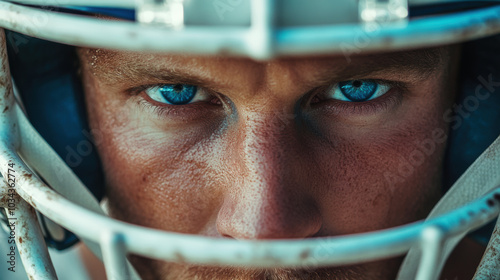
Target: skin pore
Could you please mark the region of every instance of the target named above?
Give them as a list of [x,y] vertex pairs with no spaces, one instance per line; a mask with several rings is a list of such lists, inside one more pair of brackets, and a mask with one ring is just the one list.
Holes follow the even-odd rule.
[[[89,120],[106,175],[108,205],[111,216],[139,225],[170,231],[223,238],[246,239],[294,239],[341,235],[371,231],[401,225],[423,218],[441,196],[441,176],[448,126],[441,116],[454,102],[458,47],[450,47],[351,57],[351,63],[342,56],[295,58],[284,58],[263,62],[240,58],[223,58],[149,54],[91,49],[79,49]],[[268,270],[210,267],[169,263],[131,256],[131,261],[144,279],[393,279],[400,263],[400,258],[347,267],[318,269],[313,271],[280,269]],[[390,89],[385,94],[364,102],[339,101],[332,93],[337,83],[353,80],[371,80]],[[156,100],[147,94],[152,88],[168,84],[198,86],[200,100],[184,105],[170,105]],[[401,167],[422,142],[431,139],[436,147],[408,172],[401,173]]]

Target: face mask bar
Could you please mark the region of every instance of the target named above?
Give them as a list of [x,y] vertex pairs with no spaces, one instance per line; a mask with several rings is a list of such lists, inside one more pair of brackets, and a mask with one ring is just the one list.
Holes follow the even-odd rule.
[[[0,94],[1,127],[0,170],[7,183],[2,185],[3,207],[14,211],[10,218],[18,218],[19,222],[15,230],[16,245],[29,250],[20,254],[26,268],[34,264],[36,268],[49,267],[48,275],[41,276],[37,271],[27,271],[33,275],[45,279],[56,279],[39,230],[30,231],[38,228],[35,216],[25,201],[55,222],[76,233],[89,244],[100,244],[109,279],[127,279],[131,275],[125,256],[129,253],[176,262],[187,262],[199,264],[228,265],[265,268],[276,267],[312,267],[353,264],[405,254],[411,247],[417,247],[421,252],[416,279],[435,279],[445,258],[444,247],[449,240],[477,228],[498,216],[500,209],[500,187],[466,206],[428,221],[376,232],[337,237],[319,238],[302,240],[260,241],[240,241],[208,238],[165,232],[136,226],[109,218],[93,206],[88,206],[89,202],[74,202],[67,199],[43,183],[26,165],[42,161],[49,162],[58,174],[49,174],[43,170],[37,170],[57,191],[66,189],[76,192],[83,187],[76,178],[71,188],[60,184],[67,180],[63,177],[74,177],[50,148],[40,149],[44,142],[31,126],[14,99],[4,45],[6,41],[2,31],[2,62]],[[22,199],[15,200],[16,206],[10,208],[8,195],[13,188]],[[493,145],[498,148],[500,144],[498,139]]]
[[[399,50],[397,49],[427,47],[471,40],[500,32],[500,7],[492,7],[433,17],[426,17],[405,22],[404,5],[397,4],[395,11],[388,6],[385,14],[399,14],[399,16],[384,16],[380,3],[400,3],[396,0],[384,1],[361,0],[358,10],[342,24],[325,22],[315,23],[313,19],[287,19],[282,26],[278,26],[275,18],[277,1],[257,0],[250,2],[249,26],[214,25],[218,17],[209,22],[210,26],[193,25],[184,24],[181,29],[154,24],[140,24],[133,22],[104,20],[88,17],[72,15],[22,6],[5,1],[0,1],[0,26],[21,33],[46,40],[87,47],[95,47],[122,50],[183,53],[215,55],[219,54],[244,56],[256,59],[270,59],[276,56],[337,53],[348,56],[365,52]],[[70,3],[94,6],[109,4],[113,6],[114,1],[104,1],[100,4],[96,1],[55,1],[20,0],[21,3],[63,6]],[[132,1],[124,1],[119,7],[136,8]],[[456,1],[409,1],[416,4],[433,2],[444,3]],[[189,18],[187,12],[189,6],[184,6],[185,14],[182,18],[187,22]],[[308,22],[307,26],[297,26],[296,22]],[[211,10],[205,14],[217,14]],[[339,5],[339,10],[348,8]],[[244,1],[233,1],[240,3],[248,3]]]
[[[2,94],[0,108],[3,112],[1,129],[2,145],[0,156],[0,169],[5,179],[13,178],[8,174],[15,174],[15,187],[10,183],[9,189],[14,188],[21,197],[19,207],[13,210],[28,212],[24,200],[48,217],[92,243],[100,244],[109,279],[127,279],[130,274],[127,270],[126,252],[171,261],[190,262],[199,264],[230,265],[265,268],[274,267],[310,267],[337,265],[345,265],[401,255],[414,246],[422,250],[419,268],[416,279],[436,279],[443,256],[443,245],[450,239],[479,227],[496,217],[500,211],[500,188],[462,208],[426,222],[418,222],[410,225],[377,232],[338,237],[321,238],[293,241],[289,240],[275,241],[240,241],[208,238],[164,232],[127,224],[88,210],[66,199],[48,187],[37,178],[21,159],[16,150],[22,155],[33,150],[34,141],[41,141],[25,119],[24,114],[14,102],[12,91],[9,95],[8,80],[4,70]],[[33,252],[34,243],[44,244],[39,231],[34,240],[30,240],[28,231],[15,230],[16,242],[20,248],[29,248],[28,252],[21,255],[26,268],[34,264],[38,267],[51,267],[46,249]],[[37,228],[35,216],[22,215],[17,217],[21,226],[24,217],[31,230]],[[51,151],[35,155],[46,159]],[[43,279],[55,279],[53,275],[43,275]],[[61,162],[50,162],[57,168]],[[9,193],[8,189],[3,189],[3,195]],[[8,131],[14,127],[19,127],[13,131]],[[8,209],[9,205],[2,205]],[[53,209],[65,209],[59,211]]]
[[[56,279],[32,206],[57,223],[74,232],[98,254],[101,249],[109,280],[133,278],[133,272],[125,259],[126,254],[135,254],[175,262],[185,262],[197,264],[230,265],[261,268],[280,267],[304,267],[308,268],[351,264],[402,255],[411,250],[417,251],[416,257],[403,266],[398,279],[436,279],[448,254],[462,236],[496,218],[500,212],[499,163],[494,157],[482,156],[474,169],[482,171],[491,180],[474,188],[475,193],[467,192],[465,201],[475,201],[465,206],[463,202],[448,204],[433,212],[437,217],[405,226],[376,232],[337,237],[319,238],[302,240],[260,241],[240,241],[209,238],[165,232],[132,225],[106,217],[96,202],[81,183],[31,126],[14,98],[5,50],[5,38],[2,30],[0,37],[1,64],[0,79],[0,170],[7,184],[0,184],[2,197],[0,201],[9,215],[9,208],[15,209],[8,218],[16,218],[15,239],[28,274],[36,279]],[[46,11],[23,7],[0,1],[0,25],[18,31],[47,39],[56,36],[58,41],[80,45],[89,41],[89,46],[104,47],[115,44],[119,50],[132,46],[134,50],[181,51],[180,45],[170,44],[172,38],[150,45],[144,44],[145,40],[155,32],[155,38],[173,35],[183,42],[205,42],[217,41],[207,49],[187,50],[193,53],[217,54],[224,50],[256,58],[262,58],[293,53],[315,53],[314,43],[321,43],[319,32],[327,31],[326,27],[313,27],[317,33],[306,35],[312,38],[317,35],[307,48],[302,41],[306,33],[291,34],[301,28],[267,31],[262,35],[266,43],[262,45],[265,49],[255,52],[242,47],[249,33],[230,43],[224,34],[211,38],[205,34],[200,39],[193,36],[209,30],[198,31],[184,36],[172,30],[150,26],[139,27],[132,23],[112,22],[93,19],[70,20],[68,15],[51,14],[46,25],[32,30],[15,11],[33,12],[32,16]],[[453,25],[447,17],[448,26],[441,31],[449,35],[443,38],[443,43],[461,41],[499,32],[498,8],[468,12],[467,18],[477,12],[475,21],[467,20],[468,25],[462,26],[465,20]],[[147,36],[138,38],[137,42],[124,46],[100,35],[98,39],[86,40],[97,34],[91,28],[87,35],[82,29],[76,32],[73,28],[80,23],[88,23],[94,30],[117,31],[122,37],[126,30],[142,34],[138,31],[144,29]],[[478,271],[476,277],[490,273],[497,273],[500,265],[493,252],[499,249],[499,226],[497,222],[496,234],[492,237],[481,266],[486,269]],[[334,52],[337,44],[348,37],[341,28],[340,35],[336,37],[327,32],[335,40],[323,43],[324,53],[329,43],[328,53]],[[408,28],[395,33],[389,29],[376,34],[406,35]],[[484,154],[493,154],[500,149],[499,139]],[[419,33],[427,39],[426,30],[411,29],[411,21],[408,26],[410,32]],[[19,196],[14,199],[15,205],[8,205],[12,188]],[[28,166],[37,167],[36,171],[53,189],[44,184]],[[467,34],[459,38],[456,31],[446,28],[458,27]],[[404,46],[404,38],[398,38],[403,45],[393,44],[390,49]],[[269,22],[264,20],[260,30],[270,27]],[[451,195],[461,192],[455,187],[450,190]],[[290,34],[292,39],[283,40],[283,34]],[[484,165],[489,166],[491,172],[484,172]],[[454,201],[446,196],[441,202]],[[465,19],[465,13],[453,19]],[[289,49],[284,48],[286,41],[291,43]],[[373,41],[376,46],[380,40],[376,37]],[[295,44],[303,44],[303,49],[298,48]],[[377,49],[368,47],[362,51]],[[437,23],[424,20],[426,24]],[[70,36],[68,26],[73,30]],[[256,1],[264,5],[266,1]],[[63,30],[62,35],[54,35]],[[470,182],[462,182],[463,187]],[[481,20],[490,20],[487,24]],[[261,36],[259,32],[252,35]]]

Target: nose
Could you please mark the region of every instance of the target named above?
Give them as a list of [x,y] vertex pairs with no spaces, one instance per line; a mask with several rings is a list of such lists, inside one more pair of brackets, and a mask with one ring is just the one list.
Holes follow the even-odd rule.
[[224,199],[216,220],[218,232],[223,236],[238,239],[275,239],[304,238],[314,236],[321,228],[322,220],[315,202],[310,179],[311,169],[305,156],[306,150],[301,147],[299,134],[295,131],[294,119],[273,114],[248,114],[241,117],[236,128],[232,129],[232,140],[227,149],[226,154],[227,165],[229,169],[227,174],[231,181],[224,194]]

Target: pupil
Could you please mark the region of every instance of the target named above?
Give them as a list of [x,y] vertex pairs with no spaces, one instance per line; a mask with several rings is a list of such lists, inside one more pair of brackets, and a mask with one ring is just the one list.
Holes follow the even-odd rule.
[[351,81],[340,82],[339,85],[341,91],[344,96],[351,101],[356,102],[360,102],[368,100],[377,90],[378,86],[377,83],[371,80],[353,80]]
[[178,92],[182,91],[184,87],[183,86],[182,84],[178,84],[174,85],[173,89]]
[[160,91],[163,96],[170,104],[177,105],[181,105],[189,103],[195,96],[197,91],[197,87],[196,86],[181,84],[175,84],[171,85],[166,85],[160,88]]

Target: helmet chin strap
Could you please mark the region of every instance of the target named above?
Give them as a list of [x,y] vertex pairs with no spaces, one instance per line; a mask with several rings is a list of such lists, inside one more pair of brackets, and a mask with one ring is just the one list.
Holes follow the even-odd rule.
[[[479,198],[487,193],[500,186],[500,135],[464,173],[455,183],[432,210],[426,220],[428,220],[451,211]],[[465,235],[467,233],[463,233],[444,240],[437,238],[439,248],[434,249],[437,255],[437,260],[433,275],[428,275],[423,272],[417,272],[418,265],[426,254],[414,246],[407,255],[400,269],[397,280],[412,279],[437,279],[444,265],[447,258],[453,249]],[[500,217],[499,217],[494,231],[480,265],[477,270],[474,279],[500,279],[500,278],[491,278],[491,271],[500,271],[500,258],[494,254],[500,250]],[[484,278],[485,274],[489,276]]]

